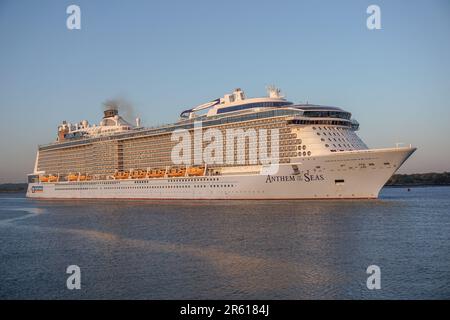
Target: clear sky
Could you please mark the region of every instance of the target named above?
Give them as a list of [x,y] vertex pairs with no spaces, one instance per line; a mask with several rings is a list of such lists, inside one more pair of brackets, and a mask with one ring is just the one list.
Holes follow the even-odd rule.
[[[77,122],[85,118],[92,123],[100,121],[103,101],[110,98],[124,97],[131,102],[146,126],[175,121],[182,110],[221,96],[237,87],[244,89],[248,96],[265,95],[265,85],[274,84],[281,88],[290,101],[340,106],[351,112],[361,125],[359,134],[370,147],[392,147],[398,141],[417,146],[418,150],[405,164],[401,172],[450,171],[450,1],[381,1],[377,0],[333,1],[211,1],[102,1],[98,0],[44,1],[0,0],[0,105],[1,115],[0,138],[0,182],[25,181],[25,175],[33,170],[37,145],[55,140],[57,125],[63,120]],[[71,3],[81,7],[81,30],[68,30],[66,26],[66,9]],[[368,30],[366,26],[367,8],[371,3],[381,7],[381,30]]]

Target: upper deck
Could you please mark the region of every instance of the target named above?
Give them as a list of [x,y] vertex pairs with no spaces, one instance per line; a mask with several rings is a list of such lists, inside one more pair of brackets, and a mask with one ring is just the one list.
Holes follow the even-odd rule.
[[201,121],[203,127],[208,127],[261,119],[287,116],[301,124],[319,124],[326,121],[331,125],[340,125],[350,127],[357,131],[359,124],[351,118],[351,113],[336,107],[308,104],[295,104],[286,100],[281,95],[279,90],[270,87],[268,97],[247,99],[241,89],[237,89],[231,94],[202,105],[186,110],[181,113],[179,121],[161,126],[144,128],[140,126],[140,120],[136,118],[136,125],[132,125],[119,116],[117,110],[106,110],[105,115],[99,125],[90,126],[85,120],[75,125],[64,123],[58,127],[58,141],[39,146],[39,150],[44,150],[63,147],[81,145],[85,143],[107,140],[126,139],[167,133],[179,129],[193,129],[196,123]]

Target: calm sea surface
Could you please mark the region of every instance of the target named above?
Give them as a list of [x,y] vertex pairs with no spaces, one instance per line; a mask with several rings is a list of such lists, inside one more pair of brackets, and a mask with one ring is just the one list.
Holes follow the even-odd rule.
[[[267,299],[360,298],[365,299],[394,298],[405,299],[450,298],[450,187],[431,187],[427,188],[412,188],[384,189],[379,200],[337,201],[200,201],[39,201],[26,199],[23,194],[0,194],[0,298],[55,298],[84,299],[89,298],[186,299]],[[66,285],[66,267],[77,264],[81,269],[81,290],[67,290]],[[374,264],[381,268],[381,290],[368,290],[366,286],[366,267]]]

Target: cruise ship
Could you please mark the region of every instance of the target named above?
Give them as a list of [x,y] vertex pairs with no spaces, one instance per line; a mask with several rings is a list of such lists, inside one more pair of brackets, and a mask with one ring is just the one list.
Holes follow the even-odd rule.
[[182,112],[177,122],[156,127],[142,127],[138,117],[133,124],[120,116],[120,108],[106,105],[103,118],[99,124],[90,125],[86,120],[74,124],[64,121],[58,126],[56,141],[38,147],[33,173],[28,175],[27,196],[31,198],[60,199],[310,199],[370,199],[377,198],[382,187],[416,149],[410,146],[375,149],[369,148],[358,136],[359,123],[351,117],[351,113],[340,108],[306,103],[296,104],[287,100],[277,88],[270,86],[266,97],[247,98],[243,90],[237,89],[221,98],[213,100]]

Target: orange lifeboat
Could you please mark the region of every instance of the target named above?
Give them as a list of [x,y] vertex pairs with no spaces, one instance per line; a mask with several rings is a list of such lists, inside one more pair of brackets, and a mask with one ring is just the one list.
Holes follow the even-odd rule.
[[42,175],[40,176],[39,177],[40,182],[48,182],[48,176]]
[[80,174],[79,179],[81,181],[85,181],[86,179],[86,175],[84,174]]
[[182,168],[173,168],[168,172],[168,176],[171,177],[181,177],[185,175],[186,171],[186,169]]
[[188,175],[191,176],[203,176],[204,174],[205,168],[203,167],[192,167],[188,168]]
[[131,178],[136,179],[141,179],[146,177],[147,173],[145,170],[137,169],[139,170],[134,170],[132,173]]
[[122,171],[124,172],[119,171],[115,173],[114,176],[115,179],[128,179],[129,177],[129,172],[127,171]]
[[78,174],[74,174],[72,173],[68,175],[68,181],[77,181],[78,179]]
[[48,178],[48,182],[56,182],[58,181],[58,177],[54,175],[49,175]]
[[164,177],[165,173],[165,169],[152,169],[148,171],[148,176],[149,178],[153,178]]
[[92,180],[92,176],[90,175],[86,175],[86,181],[88,181]]

